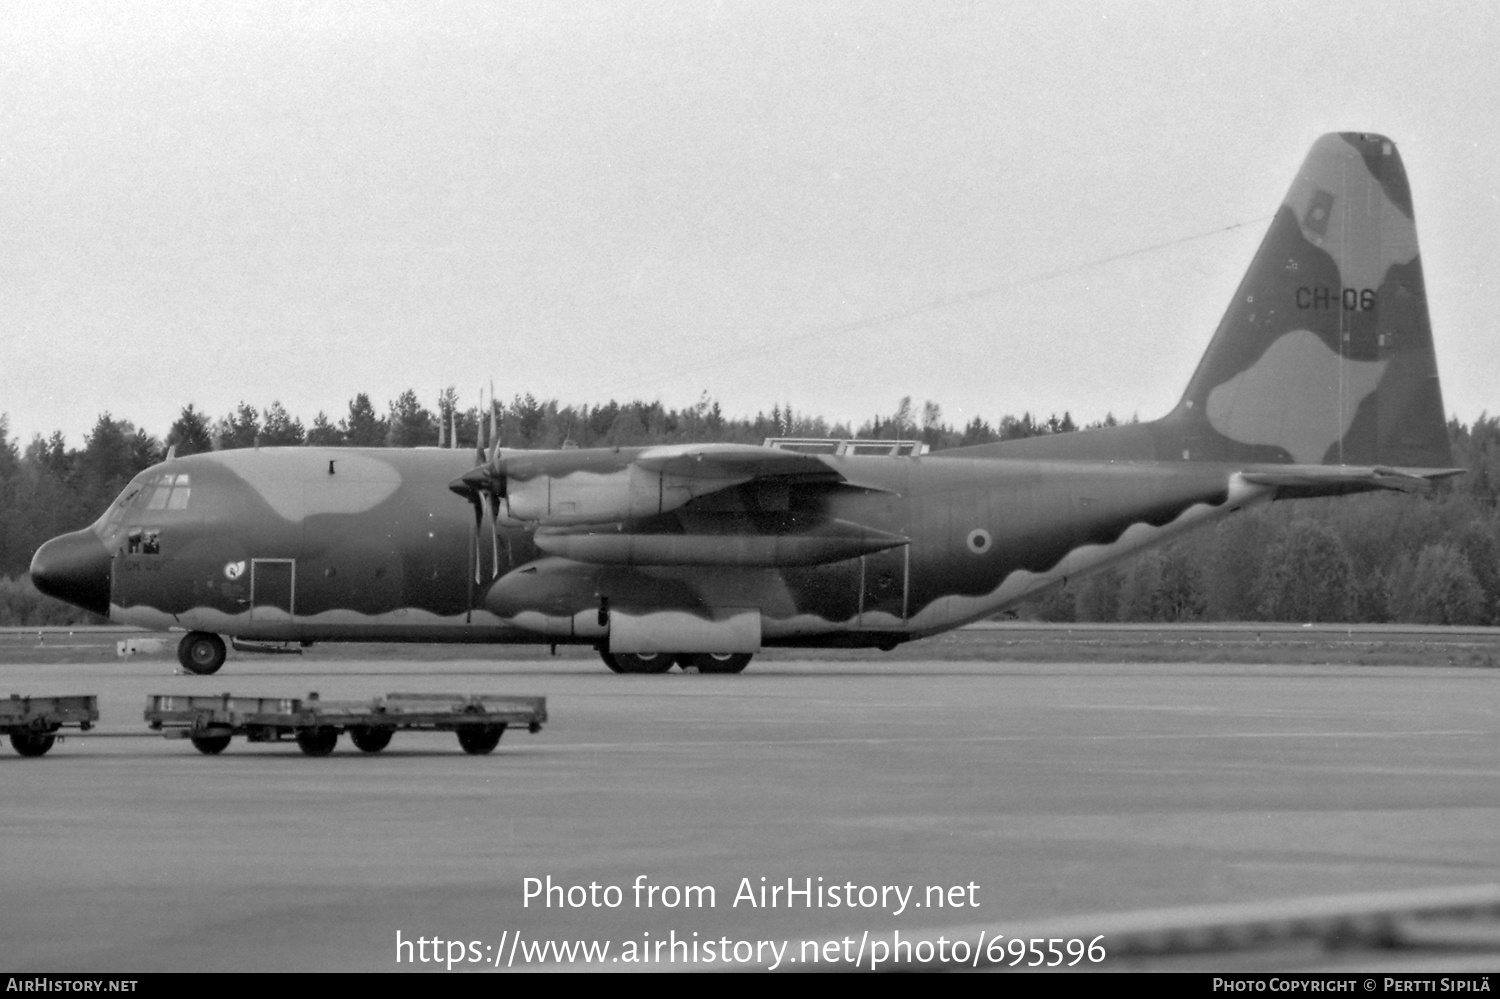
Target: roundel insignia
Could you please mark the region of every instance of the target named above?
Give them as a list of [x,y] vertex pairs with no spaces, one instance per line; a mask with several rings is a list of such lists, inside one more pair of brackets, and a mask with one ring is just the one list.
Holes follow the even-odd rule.
[[967,537],[967,547],[976,554],[984,554],[989,550],[992,544],[992,538],[988,531],[981,527],[970,532]]
[[244,574],[246,567],[246,562],[242,560],[237,562],[233,562],[226,564],[223,571],[226,578],[232,581],[238,579]]

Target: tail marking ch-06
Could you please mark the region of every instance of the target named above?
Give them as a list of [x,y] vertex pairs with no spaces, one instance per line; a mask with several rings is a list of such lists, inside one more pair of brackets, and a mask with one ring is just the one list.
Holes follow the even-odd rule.
[[659,672],[676,663],[706,672],[736,672],[763,646],[891,647],[970,622],[1255,503],[1383,489],[1412,490],[1459,471],[1451,465],[1408,184],[1396,147],[1381,135],[1325,135],[1312,147],[1177,407],[1153,422],[926,453],[910,448],[780,447],[719,444],[551,451],[295,448],[217,452],[170,459],[140,474],[95,524],[44,544],[31,563],[37,588],[125,623],[186,631],[179,658],[193,672],[213,673],[224,661],[223,635],[252,640],[585,643],[618,672]]

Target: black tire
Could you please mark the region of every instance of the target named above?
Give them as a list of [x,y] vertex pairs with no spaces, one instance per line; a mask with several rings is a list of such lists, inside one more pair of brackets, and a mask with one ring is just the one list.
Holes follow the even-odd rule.
[[361,751],[365,753],[377,753],[388,746],[394,733],[394,729],[388,727],[370,726],[372,727],[360,726],[347,729],[351,742]]
[[621,673],[625,671],[616,657],[602,648],[598,650],[601,657],[610,670],[616,673]]
[[197,631],[187,633],[180,642],[178,648],[178,657],[181,664],[188,672],[199,675],[210,675],[216,673],[223,664],[226,657],[226,648],[224,642],[216,634]]
[[735,674],[743,672],[753,656],[747,653],[726,654],[708,653],[684,655],[681,659],[683,667],[693,666],[697,668],[700,674]]
[[473,755],[485,755],[491,753],[497,746],[506,728],[504,724],[486,726],[475,725],[462,727],[457,730],[458,740],[465,753]]
[[610,653],[616,663],[618,672],[637,674],[658,674],[668,672],[675,663],[676,657],[669,653]]
[[330,755],[333,751],[337,742],[339,733],[336,728],[325,726],[320,727],[299,729],[296,734],[296,740],[302,752],[306,755],[314,757],[320,757]]
[[40,757],[50,750],[56,739],[55,734],[38,732],[14,731],[9,736],[11,744],[18,754],[24,757]]
[[231,741],[231,734],[218,734],[216,735],[195,735],[189,737],[192,744],[199,752],[208,755],[216,755],[221,753],[227,748]]

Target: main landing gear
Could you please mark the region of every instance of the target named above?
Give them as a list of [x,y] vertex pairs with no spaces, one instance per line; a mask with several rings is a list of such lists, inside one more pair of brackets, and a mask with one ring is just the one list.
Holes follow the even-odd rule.
[[194,631],[186,634],[180,642],[177,653],[180,664],[190,673],[201,675],[209,675],[217,672],[226,659],[226,648],[224,642],[216,634],[198,631]]
[[731,653],[727,654],[711,653],[700,653],[678,656],[679,664],[685,669],[693,665],[702,674],[733,674],[742,672],[753,657],[748,653]]
[[607,666],[616,673],[654,674],[667,672],[675,664],[685,670],[692,667],[702,674],[728,674],[742,672],[751,660],[751,653],[611,653],[601,648],[600,655]]
[[616,673],[653,674],[665,673],[671,669],[675,661],[674,656],[667,653],[610,653],[601,649],[600,654],[607,666]]

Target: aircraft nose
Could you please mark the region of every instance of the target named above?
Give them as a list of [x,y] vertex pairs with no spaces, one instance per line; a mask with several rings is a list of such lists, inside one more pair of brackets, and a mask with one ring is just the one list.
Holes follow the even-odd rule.
[[80,530],[49,540],[37,550],[30,565],[30,576],[37,589],[43,593],[104,616],[108,616],[110,601],[110,553],[92,531]]

